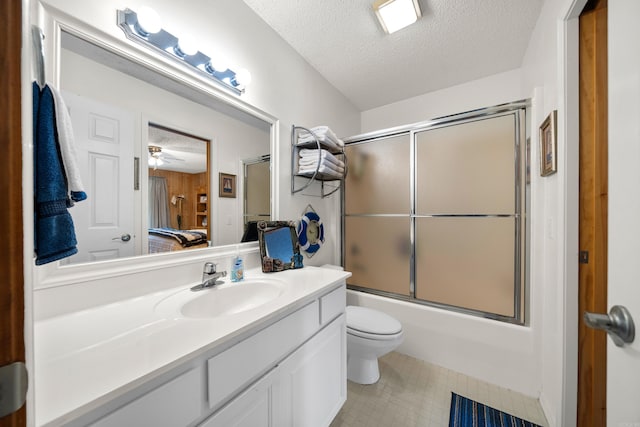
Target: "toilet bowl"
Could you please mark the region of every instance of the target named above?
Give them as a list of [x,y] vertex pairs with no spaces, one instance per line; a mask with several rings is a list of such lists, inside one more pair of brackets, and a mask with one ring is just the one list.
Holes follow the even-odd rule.
[[378,358],[397,348],[403,341],[402,325],[398,320],[382,312],[365,307],[353,306],[346,306],[347,335],[347,379],[359,384],[374,384],[380,377],[378,362]]

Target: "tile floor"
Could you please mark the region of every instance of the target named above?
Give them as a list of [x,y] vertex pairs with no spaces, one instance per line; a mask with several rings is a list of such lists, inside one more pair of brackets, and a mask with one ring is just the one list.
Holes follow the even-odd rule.
[[348,382],[347,402],[329,427],[448,427],[451,391],[545,427],[548,425],[542,410],[537,400],[520,394],[396,352],[392,352],[378,360],[382,378],[375,384],[366,386]]

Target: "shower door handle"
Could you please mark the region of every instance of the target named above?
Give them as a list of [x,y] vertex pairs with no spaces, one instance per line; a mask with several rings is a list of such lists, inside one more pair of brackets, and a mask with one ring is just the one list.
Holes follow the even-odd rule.
[[591,328],[605,330],[612,339],[616,346],[621,347],[634,341],[635,335],[635,326],[631,315],[627,309],[623,306],[616,305],[610,308],[609,314],[600,314],[588,312],[584,312],[584,318],[585,324]]

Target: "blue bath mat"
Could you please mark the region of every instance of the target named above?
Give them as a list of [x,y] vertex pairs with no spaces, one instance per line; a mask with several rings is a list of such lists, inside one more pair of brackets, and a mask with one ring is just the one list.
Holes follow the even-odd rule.
[[492,408],[452,392],[449,427],[542,427],[538,425]]

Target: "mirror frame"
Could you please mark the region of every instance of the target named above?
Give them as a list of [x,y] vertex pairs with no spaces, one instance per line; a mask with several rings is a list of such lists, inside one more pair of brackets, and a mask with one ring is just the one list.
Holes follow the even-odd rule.
[[[294,221],[259,221],[257,225],[262,271],[266,273],[284,271],[284,270],[302,268],[303,266],[303,257],[300,253],[300,247],[296,230],[296,225]],[[267,256],[265,233],[285,228],[289,229],[293,252],[292,260],[285,262],[285,260],[275,259]]]
[[[235,110],[267,123],[270,127],[270,152],[272,165],[271,184],[271,217],[276,218],[279,214],[279,195],[278,156],[280,145],[280,121],[274,116],[255,107],[229,91],[219,87],[213,82],[181,65],[164,57],[129,40],[115,22],[117,8],[113,8],[114,21],[112,34],[96,28],[87,23],[65,13],[43,0],[38,0],[38,20],[45,36],[43,43],[46,80],[59,88],[60,78],[61,36],[64,31],[175,81],[211,99],[213,104],[225,111]],[[140,255],[132,257],[89,263],[73,264],[61,266],[59,261],[34,268],[34,289],[41,289],[135,273],[175,265],[181,265],[189,261],[197,261],[234,252],[240,247],[243,251],[258,252],[257,242],[248,242],[186,251]],[[33,173],[33,167],[31,162],[25,162],[25,173]]]

